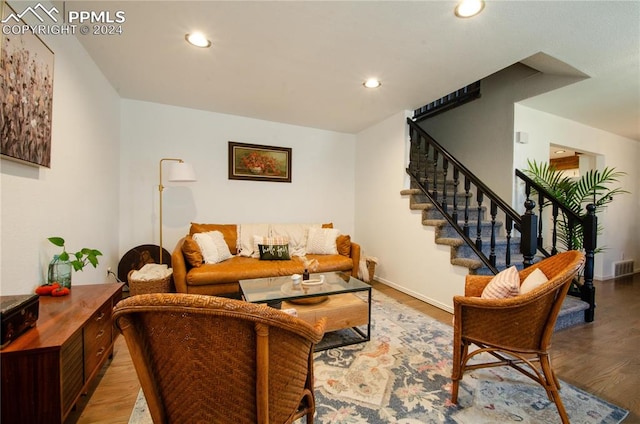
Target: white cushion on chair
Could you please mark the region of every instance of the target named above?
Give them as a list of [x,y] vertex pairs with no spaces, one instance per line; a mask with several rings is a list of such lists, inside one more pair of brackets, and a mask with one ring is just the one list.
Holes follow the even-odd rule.
[[493,278],[485,288],[482,293],[481,298],[490,299],[498,299],[514,297],[520,293],[520,281],[517,267],[513,266],[502,271],[493,277]]
[[548,280],[547,276],[538,268],[531,272],[523,282],[520,287],[519,292],[520,294],[524,294],[534,289],[547,282]]

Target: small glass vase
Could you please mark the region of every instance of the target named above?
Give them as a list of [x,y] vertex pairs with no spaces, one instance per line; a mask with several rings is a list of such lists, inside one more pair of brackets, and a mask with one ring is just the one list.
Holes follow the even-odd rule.
[[58,255],[54,255],[54,256],[48,267],[48,284],[50,285],[55,282],[59,283],[61,287],[71,288],[72,272],[72,266],[71,262],[67,261],[61,261]]

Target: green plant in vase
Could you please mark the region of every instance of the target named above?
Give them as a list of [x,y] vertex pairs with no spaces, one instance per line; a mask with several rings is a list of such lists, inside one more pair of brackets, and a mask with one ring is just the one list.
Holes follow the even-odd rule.
[[85,266],[89,264],[96,268],[99,262],[98,257],[103,254],[97,249],[83,248],[79,251],[70,254],[66,251],[65,240],[60,237],[51,237],[47,239],[53,244],[62,248],[62,252],[55,256],[49,265],[48,276],[48,285],[57,282],[64,287],[70,288],[71,284],[71,268],[76,271],[82,271]]

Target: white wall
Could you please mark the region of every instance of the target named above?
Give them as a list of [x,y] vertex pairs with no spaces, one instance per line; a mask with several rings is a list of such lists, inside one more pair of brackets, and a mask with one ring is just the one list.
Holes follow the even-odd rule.
[[375,274],[376,279],[436,306],[451,311],[453,294],[463,294],[465,269],[450,264],[450,247],[435,245],[435,228],[423,226],[421,212],[409,210],[409,196],[401,196],[401,190],[408,187],[406,171],[409,144],[406,120],[409,112],[401,112],[357,134],[356,181],[356,238],[362,245],[363,251],[366,255],[378,258]]
[[[120,255],[140,244],[159,244],[159,160],[166,157],[182,159],[195,167],[198,181],[187,183],[171,183],[164,180],[163,207],[163,247],[171,252],[178,240],[188,232],[190,222],[220,223],[295,222],[331,222],[344,233],[353,235],[354,227],[355,136],[353,135],[165,105],[123,99],[122,109],[120,185],[121,193]],[[277,146],[292,148],[292,183],[241,181],[228,179],[228,141]]]
[[106,270],[108,266],[117,267],[118,257],[117,244],[118,218],[119,106],[119,97],[96,67],[74,36],[51,36],[42,38],[55,54],[51,168],[38,168],[2,159],[0,172],[1,208],[1,233],[0,290],[3,295],[32,293],[36,286],[46,281],[46,269],[51,257],[60,250],[45,239],[51,236],[60,236],[66,239],[68,251],[76,251],[86,247],[98,249],[104,254],[97,269],[90,266],[81,272],[74,272],[73,284],[101,283],[107,281]]
[[527,169],[527,160],[548,161],[550,144],[560,145],[597,155],[596,167],[601,170],[605,167],[613,167],[620,171],[628,173],[621,180],[619,185],[631,193],[618,196],[598,217],[599,223],[603,225],[605,231],[598,238],[598,245],[608,247],[605,251],[596,256],[594,273],[597,280],[607,279],[613,276],[612,263],[623,259],[635,259],[636,272],[640,267],[640,226],[637,219],[637,212],[640,207],[640,171],[637,165],[640,161],[640,143],[634,140],[628,139],[572,121],[516,104],[515,109],[515,131],[528,132],[529,144],[515,144],[513,161],[516,168]]

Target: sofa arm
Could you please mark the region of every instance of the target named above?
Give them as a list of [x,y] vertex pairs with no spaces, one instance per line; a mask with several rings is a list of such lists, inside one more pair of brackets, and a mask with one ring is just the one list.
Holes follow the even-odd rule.
[[182,250],[182,246],[185,238],[181,238],[178,242],[172,254],[171,260],[172,260],[173,277],[175,288],[178,293],[187,293],[187,284],[186,282],[187,266]]
[[351,245],[351,251],[350,256],[353,261],[352,276],[356,278],[358,278],[358,274],[360,263],[361,248],[359,244],[352,242]]

